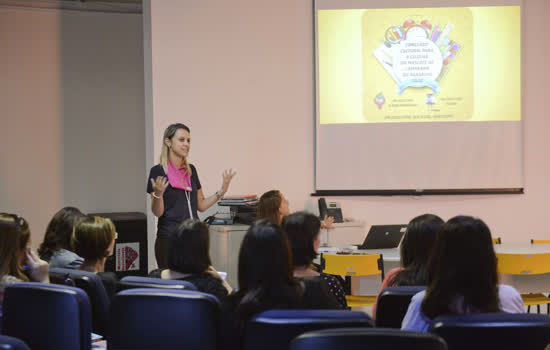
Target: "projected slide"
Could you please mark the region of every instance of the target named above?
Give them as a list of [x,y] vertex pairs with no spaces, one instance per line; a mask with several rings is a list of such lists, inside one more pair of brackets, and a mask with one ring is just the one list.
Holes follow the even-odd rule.
[[318,103],[320,124],[474,121],[516,121],[521,119],[521,69],[520,6],[388,9],[369,9],[319,10],[317,14],[318,72]]

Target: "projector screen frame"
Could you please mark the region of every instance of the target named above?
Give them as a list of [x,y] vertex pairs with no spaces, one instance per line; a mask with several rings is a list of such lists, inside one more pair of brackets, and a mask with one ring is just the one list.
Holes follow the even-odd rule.
[[[522,169],[523,187],[497,188],[453,188],[431,189],[348,189],[317,189],[317,142],[319,125],[318,120],[319,92],[317,52],[317,3],[325,3],[332,0],[312,0],[312,7],[313,16],[312,20],[313,32],[313,61],[314,103],[313,110],[314,136],[313,140],[314,144],[314,191],[310,196],[415,196],[438,195],[473,195],[496,194],[524,194],[525,184],[524,174],[525,168],[524,140],[522,140],[521,148],[522,158]],[[520,6],[521,47],[520,58],[521,62],[520,66],[521,82],[520,90],[521,98],[521,115],[520,126],[522,135],[524,136],[525,100],[525,0],[498,0],[498,6]],[[446,1],[436,0],[425,0],[434,7],[473,6],[495,6],[493,0],[450,0]],[[407,0],[395,0],[392,7],[415,8],[420,6],[414,6]],[[338,8],[361,8],[356,5],[364,0],[350,0],[343,6]],[[381,5],[368,8],[387,8]]]
[[314,197],[347,196],[418,196],[441,195],[473,195],[496,194],[524,194],[524,188],[501,188],[497,189],[434,189],[420,190],[371,190],[318,190],[310,195]]

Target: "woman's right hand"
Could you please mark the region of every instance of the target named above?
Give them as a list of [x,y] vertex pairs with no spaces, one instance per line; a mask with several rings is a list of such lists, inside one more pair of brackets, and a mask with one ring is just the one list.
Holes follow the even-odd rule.
[[150,180],[152,185],[154,196],[158,197],[162,197],[165,191],[169,184],[167,178],[162,176],[158,176],[154,181],[152,178]]
[[45,261],[40,259],[36,253],[30,249],[25,251],[26,258],[26,262],[28,266],[29,276],[32,281],[44,283],[49,283],[49,264]]
[[216,278],[220,280],[222,284],[228,292],[228,294],[231,294],[233,290],[232,288],[226,280],[217,272],[213,266],[209,266],[209,267],[205,272]]
[[219,273],[215,269],[211,264],[205,272],[213,277],[214,277],[220,280],[224,280],[223,279]]

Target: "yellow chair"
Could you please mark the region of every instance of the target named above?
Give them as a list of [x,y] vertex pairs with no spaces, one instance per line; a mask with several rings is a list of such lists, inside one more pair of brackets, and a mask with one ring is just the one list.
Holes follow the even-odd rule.
[[537,240],[531,239],[531,244],[550,244],[550,240]]
[[[496,253],[497,259],[497,269],[499,273],[515,275],[530,275],[550,273],[550,253],[517,254],[507,253]],[[540,305],[550,304],[550,298],[541,293],[531,293],[527,294],[522,294],[524,305],[528,306],[528,311],[532,305],[537,305],[537,310],[540,314]],[[550,313],[550,309],[548,309],[548,313]]]
[[[321,254],[321,268],[322,272],[327,274],[345,276],[347,281],[354,277],[380,275],[382,281],[384,278],[383,258],[381,254]],[[346,295],[346,300],[349,307],[373,306],[376,300],[376,295],[372,296],[362,296]]]
[[492,238],[492,243],[495,244],[501,244],[502,242],[501,243],[501,238],[499,237],[497,238]]

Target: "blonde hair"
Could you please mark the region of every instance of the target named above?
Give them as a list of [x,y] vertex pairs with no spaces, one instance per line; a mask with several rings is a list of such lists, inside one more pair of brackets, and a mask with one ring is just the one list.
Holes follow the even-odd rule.
[[30,233],[29,226],[26,220],[19,216],[14,214],[0,213],[0,276],[7,274],[11,275],[23,281],[29,281],[28,277],[24,274],[22,266],[19,263],[19,255],[25,253],[26,246],[30,238]]
[[97,260],[105,257],[110,244],[115,238],[116,233],[114,223],[109,219],[96,216],[88,216],[78,221],[78,222],[75,226],[71,240],[71,245],[74,252],[86,260]]
[[[170,151],[168,146],[165,141],[167,139],[172,139],[176,133],[178,129],[183,129],[190,133],[190,129],[185,125],[181,123],[176,123],[168,126],[165,131],[162,141],[162,145],[160,159],[160,163],[167,174],[167,165]],[[186,158],[183,159],[183,165],[188,173],[192,175],[191,168]]]

